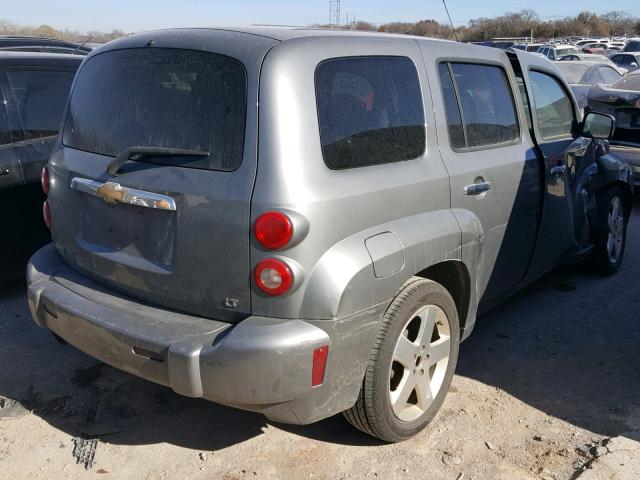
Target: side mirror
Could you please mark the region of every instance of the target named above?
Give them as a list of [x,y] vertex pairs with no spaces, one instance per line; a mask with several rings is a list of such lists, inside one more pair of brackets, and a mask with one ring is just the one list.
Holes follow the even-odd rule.
[[634,67],[638,67],[638,63],[634,62],[632,62],[631,61],[630,66]]
[[597,112],[590,112],[586,114],[582,127],[582,136],[588,138],[607,140],[611,138],[615,130],[615,118],[610,115]]

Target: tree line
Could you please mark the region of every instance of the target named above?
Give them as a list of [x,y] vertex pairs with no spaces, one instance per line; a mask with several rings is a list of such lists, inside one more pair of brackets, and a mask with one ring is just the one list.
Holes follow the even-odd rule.
[[[534,10],[526,9],[515,13],[509,12],[494,18],[479,18],[470,20],[467,25],[455,27],[455,36],[450,25],[441,23],[435,20],[421,20],[414,23],[408,22],[393,22],[378,25],[364,21],[359,21],[340,27],[360,30],[407,34],[465,41],[482,41],[494,38],[517,37],[531,37],[542,39],[575,36],[623,36],[634,37],[640,33],[640,19],[622,11],[613,11],[600,15],[590,12],[582,12],[575,16],[542,20]],[[21,35],[46,37],[78,42],[105,42],[127,35],[122,31],[117,29],[110,32],[59,30],[47,25],[41,25],[36,27],[16,25],[9,21],[0,19],[0,35]],[[328,27],[328,25],[313,25],[317,27]]]
[[[479,41],[509,37],[531,37],[542,39],[576,36],[620,36],[635,37],[640,31],[640,19],[622,11],[613,11],[600,15],[590,12],[582,12],[575,16],[542,20],[535,11],[528,9],[517,12],[509,12],[494,18],[479,18],[470,20],[467,25],[455,27],[455,35],[459,41]],[[361,30],[408,34],[449,39],[454,39],[454,34],[450,25],[431,20],[421,20],[415,23],[407,22],[394,22],[377,25],[364,21],[360,21],[341,27]]]

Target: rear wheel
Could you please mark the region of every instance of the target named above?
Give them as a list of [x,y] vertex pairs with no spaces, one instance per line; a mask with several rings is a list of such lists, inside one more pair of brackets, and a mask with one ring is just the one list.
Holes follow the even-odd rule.
[[384,441],[395,442],[407,439],[421,431],[434,417],[444,400],[453,376],[457,359],[460,333],[456,307],[448,291],[436,282],[416,277],[406,284],[393,301],[385,314],[377,336],[358,400],[355,405],[344,413],[348,421],[357,428]]
[[626,240],[626,230],[629,214],[622,189],[615,186],[602,191],[598,198],[598,207],[593,241],[594,247],[589,260],[596,271],[602,274],[610,275],[616,272],[621,264],[624,255]]

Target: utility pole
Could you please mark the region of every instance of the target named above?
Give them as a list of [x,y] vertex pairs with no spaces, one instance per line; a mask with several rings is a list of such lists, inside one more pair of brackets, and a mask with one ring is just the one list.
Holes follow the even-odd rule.
[[329,0],[330,5],[329,24],[331,28],[340,29],[341,18],[340,11],[340,0]]

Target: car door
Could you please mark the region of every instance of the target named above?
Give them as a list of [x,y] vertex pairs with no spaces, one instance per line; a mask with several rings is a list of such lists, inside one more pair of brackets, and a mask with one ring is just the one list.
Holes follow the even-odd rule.
[[21,165],[25,184],[39,180],[42,168],[47,162],[57,136],[75,72],[67,68],[39,67],[30,66],[28,67],[6,67],[6,77],[11,99],[8,104],[9,109],[14,111],[20,125],[15,131],[14,145]]
[[12,140],[12,132],[7,105],[7,95],[9,91],[6,81],[4,70],[0,69],[0,189],[4,189],[10,187],[23,184],[23,177],[21,167]]
[[556,265],[561,256],[571,253],[578,253],[587,243],[585,239],[587,225],[581,198],[578,193],[582,185],[582,180],[595,163],[595,148],[591,140],[577,134],[578,123],[581,118],[577,105],[570,90],[555,67],[544,61],[519,55],[515,52],[523,72],[517,74],[523,77],[531,109],[534,140],[544,163],[544,192],[541,221],[533,259],[526,280],[538,277]]
[[[505,295],[513,289],[525,275],[533,251],[538,222],[540,183],[537,158],[526,129],[525,115],[515,102],[517,85],[511,71],[504,63],[506,56],[504,52],[496,50],[479,51],[477,57],[469,55],[468,59],[460,60],[459,45],[445,45],[437,52],[424,50],[424,54],[436,77],[430,83],[440,86],[440,92],[434,92],[434,105],[439,123],[438,136],[440,151],[450,176],[452,208],[463,228],[471,222],[481,225],[482,235],[479,247],[482,252],[481,265],[478,272],[477,287],[482,302],[487,302]],[[463,236],[463,244],[474,241]]]

